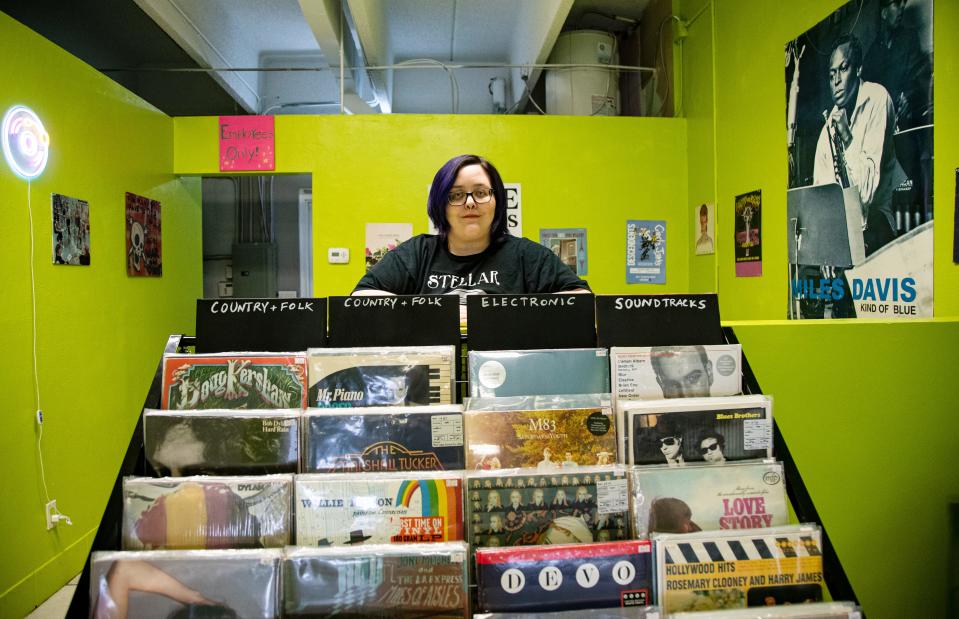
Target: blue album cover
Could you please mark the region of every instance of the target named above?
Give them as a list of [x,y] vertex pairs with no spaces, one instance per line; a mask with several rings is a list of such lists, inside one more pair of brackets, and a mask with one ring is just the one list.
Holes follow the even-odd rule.
[[328,409],[312,409],[305,415],[304,472],[316,473],[461,470],[465,468],[462,409],[458,406],[430,406],[432,407],[378,408],[341,412]]
[[651,542],[631,540],[603,543],[477,549],[476,558],[479,611],[488,612],[571,610],[611,607],[639,607],[651,604],[653,584]]
[[514,351],[471,351],[469,355],[470,393],[472,397],[491,397],[543,395],[588,394],[610,393],[609,357],[605,348],[586,348],[581,349],[557,349]]

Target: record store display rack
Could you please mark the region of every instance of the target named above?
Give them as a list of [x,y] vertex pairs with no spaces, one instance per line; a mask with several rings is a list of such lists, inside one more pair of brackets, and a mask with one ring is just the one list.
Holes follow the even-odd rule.
[[[795,617],[800,603],[803,617],[862,617],[857,601],[773,417],[773,397],[762,394],[732,330],[720,327],[715,295],[600,296],[507,295],[468,299],[469,336],[461,336],[455,298],[400,297],[361,306],[351,297],[286,301],[279,315],[268,308],[279,300],[198,301],[197,337],[170,336],[68,614],[80,617],[650,617]],[[789,519],[790,502],[799,524]]]

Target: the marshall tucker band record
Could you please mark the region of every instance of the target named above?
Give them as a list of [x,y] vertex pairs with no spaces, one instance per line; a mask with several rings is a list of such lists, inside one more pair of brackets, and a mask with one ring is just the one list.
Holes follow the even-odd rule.
[[479,610],[489,612],[570,610],[603,607],[633,607],[651,605],[653,585],[651,543],[647,540],[549,546],[527,546],[511,548],[481,548],[476,551],[476,564]]
[[637,467],[632,470],[636,532],[639,537],[656,532],[679,533],[728,529],[750,529],[780,526],[789,522],[782,464],[777,462],[742,462],[718,466],[697,464],[679,468],[665,466]]
[[232,477],[125,478],[123,482],[123,548],[127,550],[154,549],[208,549],[282,547],[291,543],[291,525],[292,475],[272,475],[268,476]]
[[219,475],[259,475],[277,473],[297,473],[299,459],[300,415],[299,409],[241,411],[237,410],[221,409],[194,411],[144,411],[144,448],[147,459],[158,476]]
[[736,395],[742,393],[741,360],[741,345],[630,347],[614,347],[610,351],[613,392],[616,401],[642,399],[681,398]]
[[672,464],[681,466],[690,462],[703,462],[718,464],[730,461],[768,458],[773,456],[772,401],[766,395],[743,396],[624,402],[620,405],[627,423],[627,444],[630,464]]
[[304,445],[304,472],[367,472],[460,470],[464,469],[463,418],[462,408],[457,405],[442,406],[391,408],[372,408],[344,410],[330,409],[310,409],[304,417],[305,438]]
[[614,464],[616,460],[616,434],[612,412],[608,407],[569,409],[498,411],[484,411],[472,410],[465,413],[467,468],[484,470],[516,468],[535,468],[542,472],[556,470],[570,471],[582,466]]
[[823,601],[823,582],[821,533],[817,526],[796,525],[776,528],[723,532],[684,534],[659,534],[653,537],[657,576],[657,601],[664,612],[715,610],[787,604],[796,605]]
[[402,347],[318,349],[309,349],[309,405],[314,407],[412,406],[416,405],[449,404],[453,403],[454,346],[429,346],[425,347]]
[[603,348],[590,349],[558,349],[503,351],[473,351],[469,353],[470,391],[471,397],[495,397],[533,395],[577,394],[609,393],[610,387],[608,352]]
[[536,469],[518,469],[467,474],[467,506],[470,528],[470,543],[475,547],[483,547],[583,543],[629,539],[628,485],[624,467],[610,466],[606,467],[583,467],[569,471],[563,470],[541,475]]
[[459,541],[463,540],[463,482],[461,473],[443,472],[404,473],[300,475],[296,477],[296,539],[298,545],[310,546]]
[[94,619],[114,619],[121,617],[144,619],[168,619],[172,617],[240,617],[252,619],[272,619],[279,616],[280,568],[283,552],[279,549],[247,550],[94,552],[91,559],[90,582],[90,616]]
[[302,354],[226,354],[202,355],[170,354],[164,356],[162,385],[161,408],[176,410],[201,409],[274,409],[306,408],[306,357]]
[[426,617],[450,619],[468,617],[467,545],[462,542],[389,545],[367,545],[354,549],[347,547],[290,549],[284,561],[283,576],[285,617],[384,617],[407,619]]

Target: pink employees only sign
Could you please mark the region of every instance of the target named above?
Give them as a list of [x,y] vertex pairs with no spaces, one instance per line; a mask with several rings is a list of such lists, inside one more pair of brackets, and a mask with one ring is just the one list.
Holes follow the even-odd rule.
[[219,155],[220,171],[254,171],[275,169],[275,137],[273,116],[220,116],[218,125],[219,141]]

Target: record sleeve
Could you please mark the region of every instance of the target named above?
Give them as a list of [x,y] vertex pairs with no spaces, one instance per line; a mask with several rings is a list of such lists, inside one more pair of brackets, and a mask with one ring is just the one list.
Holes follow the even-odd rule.
[[[90,583],[90,618],[95,619],[114,619],[120,616],[142,619],[167,619],[171,617],[240,617],[252,619],[270,619],[280,616],[279,598],[280,566],[284,551],[278,549],[256,550],[148,551],[130,552],[93,552],[91,558]],[[126,614],[122,615],[120,608],[126,608]]]
[[521,396],[477,397],[466,398],[465,411],[503,411],[526,410],[543,410],[577,408],[603,408],[612,410],[611,394],[607,393],[589,394],[582,394],[527,395]]
[[581,466],[614,464],[616,460],[616,436],[614,418],[609,408],[596,407],[590,408],[498,411],[486,411],[472,410],[464,413],[467,469],[490,470],[504,468],[534,468],[541,472],[547,471],[574,470]]
[[167,410],[212,409],[285,409],[306,407],[306,383],[307,375],[306,356],[302,353],[267,354],[263,353],[225,353],[200,355],[182,354],[166,354],[163,359],[161,408]]
[[304,472],[330,473],[335,472],[380,472],[462,470],[464,466],[463,415],[461,405],[390,408],[376,407],[344,410],[334,409],[309,409],[304,417]]
[[453,403],[453,390],[455,346],[424,346],[417,347],[315,348],[309,350],[309,406],[322,408],[335,407],[408,406]]
[[144,450],[148,461],[157,476],[223,475],[260,475],[280,473],[297,473],[299,460],[300,409],[260,410],[241,411],[226,409],[191,411],[163,411],[146,409],[143,416]]
[[635,467],[631,471],[636,534],[641,537],[655,532],[682,533],[728,529],[753,529],[774,527],[787,524],[788,512],[782,464],[777,461],[735,463],[722,466],[694,464],[683,467],[655,466],[649,467]]
[[823,601],[823,580],[821,530],[814,525],[792,525],[779,528],[685,534],[658,534],[653,537],[657,578],[657,602],[665,613],[743,608],[776,604],[803,604]]
[[123,549],[128,550],[155,549],[209,549],[283,547],[291,542],[291,525],[292,475],[269,475],[271,476],[150,478],[126,477],[123,482]]
[[741,358],[741,345],[722,345],[638,347],[614,347],[610,349],[611,369],[614,397],[617,401],[624,400],[727,396],[736,395],[742,393]]
[[451,618],[468,617],[467,545],[462,542],[389,545],[365,545],[361,548],[340,547],[324,548],[288,548],[283,569],[285,617],[393,617],[408,619],[424,617]]
[[609,362],[607,351],[602,348],[502,351],[469,351],[470,395],[474,397],[492,397],[534,395],[580,394],[608,393],[610,389]]
[[584,467],[574,470],[543,474],[534,469],[515,469],[467,473],[467,506],[470,528],[470,542],[473,547],[484,547],[603,542],[629,539],[629,495],[626,469],[618,466]]
[[670,615],[670,619],[862,619],[862,614],[860,608],[851,602],[819,602],[817,603],[803,603],[798,605],[762,606],[753,608],[695,612],[681,612]]
[[296,543],[305,546],[335,546],[365,544],[460,541],[464,539],[463,512],[463,487],[462,472],[418,472],[417,473],[325,474],[298,475],[295,482]]
[[475,553],[479,610],[486,612],[508,612],[570,610],[610,607],[641,607],[651,604],[653,585],[651,545],[649,541],[621,541],[617,542],[502,548],[479,548]]
[[603,608],[584,609],[569,611],[523,612],[513,612],[473,613],[473,619],[581,619],[585,617],[593,619],[661,619],[661,615],[657,606],[649,606],[645,607]]
[[621,406],[626,421],[629,464],[666,464],[683,465],[688,462],[705,462],[719,464],[729,461],[769,458],[773,456],[772,399],[762,395],[623,402]]

